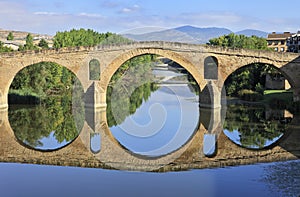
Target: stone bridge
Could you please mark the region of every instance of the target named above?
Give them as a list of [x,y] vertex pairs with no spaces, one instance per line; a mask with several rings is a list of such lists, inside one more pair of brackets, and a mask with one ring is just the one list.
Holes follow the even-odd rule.
[[[294,101],[300,100],[300,59],[299,54],[285,53],[278,53],[265,51],[240,49],[236,50],[232,49],[189,44],[166,42],[132,42],[134,43],[119,45],[103,45],[95,47],[86,47],[66,48],[54,50],[27,51],[23,52],[5,53],[0,54],[0,74],[1,78],[0,85],[0,108],[7,109],[8,105],[8,93],[10,85],[18,72],[25,67],[40,62],[54,62],[67,68],[75,74],[83,85],[85,91],[90,89],[94,91],[87,92],[89,105],[96,107],[106,107],[106,92],[109,81],[117,69],[126,61],[136,56],[147,54],[156,54],[170,59],[176,62],[188,70],[198,83],[201,91],[205,89],[209,90],[209,96],[202,99],[203,105],[213,108],[221,107],[221,92],[224,82],[228,76],[241,67],[254,63],[264,63],[272,65],[280,70],[289,82],[294,93]],[[100,64],[99,68],[101,73],[98,79],[91,79],[90,66],[91,60],[97,60]]]
[[[0,86],[0,120],[0,162],[14,162],[87,167],[94,167],[146,171],[163,171],[196,168],[215,167],[246,164],[261,162],[270,162],[300,158],[299,130],[300,117],[294,117],[287,133],[273,146],[268,149],[258,151],[245,149],[235,144],[224,135],[222,123],[221,92],[224,82],[229,75],[239,68],[254,63],[265,63],[270,64],[280,69],[290,83],[294,92],[294,101],[300,100],[300,60],[298,54],[278,53],[261,51],[237,50],[179,43],[157,42],[142,42],[121,45],[69,48],[54,50],[20,52],[0,54],[0,73],[1,77]],[[200,120],[200,127],[191,138],[180,148],[168,154],[157,157],[147,157],[133,153],[123,147],[112,135],[108,127],[106,119],[106,92],[109,81],[116,70],[126,61],[136,56],[145,54],[157,54],[173,60],[188,70],[197,81],[201,90],[209,90],[209,99],[204,99],[203,105],[209,113],[200,111],[200,118],[202,113],[208,114],[209,121]],[[76,75],[82,84],[86,93],[86,120],[79,136],[72,143],[65,147],[51,152],[44,152],[28,148],[21,145],[16,138],[8,120],[8,90],[15,76],[22,68],[40,62],[54,62],[66,67]],[[205,134],[214,134],[217,140],[215,144],[217,148],[213,155],[204,155]],[[90,79],[90,63],[93,59],[100,62],[100,74],[99,79]],[[101,149],[97,152],[92,152],[91,147],[91,134],[99,133],[101,140]]]
[[[94,117],[92,125],[86,121],[80,134],[75,140],[68,145],[57,150],[51,151],[41,151],[22,146],[16,138],[8,120],[8,111],[0,111],[0,162],[21,163],[84,167],[141,171],[156,171],[160,172],[201,168],[223,167],[227,166],[251,164],[262,162],[270,162],[292,160],[300,158],[300,117],[295,116],[290,124],[286,133],[272,146],[262,150],[251,150],[243,148],[232,142],[223,132],[222,124],[219,118],[215,118],[221,116],[221,109],[206,109],[210,114],[214,114],[215,117],[209,121],[209,127],[206,123],[201,122],[198,130],[178,149],[161,156],[151,157],[136,154],[123,147],[112,135],[106,123],[106,111],[87,111],[89,117]],[[215,154],[208,157],[204,154],[204,138],[206,134],[211,132],[212,128],[217,137]],[[100,149],[96,152],[91,145],[91,134],[99,133],[100,139]]]

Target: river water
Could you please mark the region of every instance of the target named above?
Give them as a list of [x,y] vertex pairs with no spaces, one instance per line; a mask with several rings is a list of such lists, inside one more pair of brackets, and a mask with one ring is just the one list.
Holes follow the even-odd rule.
[[[87,168],[8,163],[0,163],[0,186],[1,196],[164,196],[295,196],[300,197],[300,163],[298,159],[294,161],[288,161],[209,169],[191,169],[184,171],[160,173],[146,172],[134,172],[128,171]],[[149,70],[138,71],[139,76],[134,75],[130,72],[120,79],[120,88],[116,84],[111,91],[111,99],[108,104],[107,117],[107,123],[113,136],[124,149],[137,155],[151,158],[162,157],[182,148],[195,134],[201,123],[201,110],[199,106],[199,91],[189,75],[180,68],[163,64],[154,63]],[[84,123],[78,123],[78,119],[74,118],[70,106],[71,99],[67,97],[51,98],[46,104],[37,106],[9,106],[9,120],[16,137],[21,145],[31,148],[44,151],[55,150],[68,145],[79,136],[78,127]],[[271,109],[263,105],[252,105],[248,103],[228,102],[223,123],[223,133],[236,145],[253,150],[258,150],[271,147],[280,141],[293,117],[292,113],[285,109]],[[100,150],[102,137],[96,134],[92,138],[92,149]],[[126,86],[126,81],[130,81],[130,85],[135,84],[133,90]],[[144,79],[142,83],[133,83],[131,79],[139,80]],[[207,143],[215,143],[209,139]],[[220,135],[212,133],[213,137]]]

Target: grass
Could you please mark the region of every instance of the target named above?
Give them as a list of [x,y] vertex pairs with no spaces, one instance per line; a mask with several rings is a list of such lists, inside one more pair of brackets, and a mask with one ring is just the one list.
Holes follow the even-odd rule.
[[28,96],[41,97],[41,95],[39,95],[36,93],[30,90],[17,89],[19,90],[10,89],[9,92],[9,94],[13,94],[21,96]]
[[264,102],[271,102],[276,100],[280,100],[286,102],[292,102],[293,100],[293,92],[290,90],[265,90],[264,93],[264,99],[263,97]]

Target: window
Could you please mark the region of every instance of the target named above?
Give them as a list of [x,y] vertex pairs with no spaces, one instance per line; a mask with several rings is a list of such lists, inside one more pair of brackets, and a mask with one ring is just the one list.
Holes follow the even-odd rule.
[[217,146],[216,135],[214,134],[204,134],[203,145],[203,152],[205,156],[210,157],[214,156],[216,154],[217,150]]
[[91,133],[90,136],[90,150],[95,154],[100,152],[101,148],[101,138],[100,133]]
[[210,56],[206,58],[205,57],[204,64],[204,78],[207,79],[217,80],[218,78],[218,61],[216,57]]
[[273,49],[277,52],[278,51],[278,47],[276,47]]
[[100,64],[98,60],[96,59],[92,59],[89,63],[89,79],[92,80],[100,80]]
[[283,47],[281,47],[280,51],[283,52],[285,51],[285,48]]

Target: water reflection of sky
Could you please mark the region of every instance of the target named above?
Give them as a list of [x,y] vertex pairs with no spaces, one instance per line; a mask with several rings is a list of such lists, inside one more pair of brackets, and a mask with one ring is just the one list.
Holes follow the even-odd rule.
[[[242,144],[240,140],[241,140],[240,136],[241,134],[238,130],[228,131],[230,130],[224,129],[224,132],[227,137],[232,141],[237,144],[242,146],[246,146]],[[267,147],[277,142],[283,135],[283,132],[282,134],[276,137],[271,140],[266,139],[265,144],[264,142],[264,147]],[[259,149],[260,147],[256,145],[252,144],[254,145],[248,145],[247,148]]]
[[[148,101],[144,102],[139,109],[137,109],[136,113],[126,118],[124,122],[121,125],[110,128],[113,134],[119,142],[134,153],[151,156],[158,156],[167,154],[179,148],[187,142],[194,132],[198,125],[199,115],[198,101],[196,95],[189,90],[188,86],[168,87],[162,87],[152,93]],[[195,100],[191,100],[192,97]]]
[[280,162],[269,164],[250,165],[225,168],[194,170],[178,172],[160,173],[131,172],[125,171],[109,170],[86,168],[63,167],[20,164],[0,163],[0,184],[1,196],[19,196],[30,197],[41,196],[45,197],[62,196],[140,196],[146,197],[161,196],[170,196],[174,197],[185,196],[199,196],[212,197],[227,196],[238,197],[242,196],[273,197],[298,197],[300,193],[300,160],[296,161]]
[[69,143],[65,139],[64,141],[60,143],[56,138],[54,134],[55,134],[55,131],[52,131],[49,136],[43,137],[43,138],[39,140],[42,144],[43,145],[35,147],[36,149],[47,150],[54,150],[62,147]]

